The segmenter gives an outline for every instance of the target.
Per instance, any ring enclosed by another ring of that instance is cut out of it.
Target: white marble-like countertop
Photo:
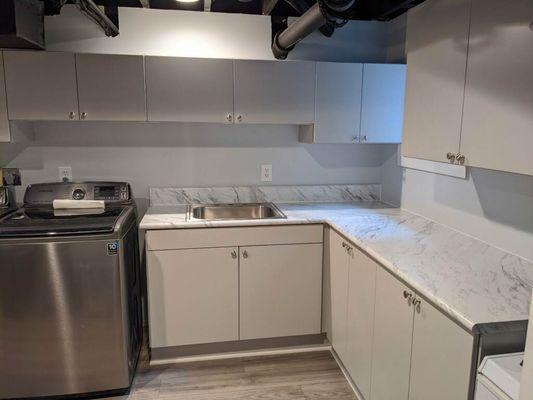
[[[247,221],[186,221],[186,206],[151,207],[141,221],[140,228],[144,230],[230,226],[296,224],[309,223],[326,223],[343,235],[398,277],[471,332],[475,332],[480,325],[527,320],[533,285],[533,262],[508,253],[457,231],[401,209],[391,207],[379,202],[362,202],[358,203],[302,203],[276,204],[288,218],[281,220]]]

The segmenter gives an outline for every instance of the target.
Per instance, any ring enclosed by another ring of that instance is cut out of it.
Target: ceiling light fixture
[[[198,0],[176,0],[177,2],[182,3],[192,3],[200,1]]]

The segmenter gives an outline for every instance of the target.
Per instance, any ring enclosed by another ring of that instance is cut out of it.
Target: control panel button
[[[75,189],[72,194],[73,199],[76,200],[82,200],[85,196],[85,191],[82,189]]]

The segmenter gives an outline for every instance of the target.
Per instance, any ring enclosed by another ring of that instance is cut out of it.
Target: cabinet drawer
[[[153,230],[146,232],[146,247],[148,251],[159,250],[217,247],[281,244],[323,243],[323,225],[316,225],[296,225],[280,226],[213,228],[197,229]]]

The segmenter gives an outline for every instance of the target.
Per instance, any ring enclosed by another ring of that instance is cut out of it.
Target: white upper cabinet
[[[402,139],[404,112],[405,82],[406,66],[402,64],[365,64],[363,72],[362,98],[361,121],[361,142],[376,143],[400,143]]]
[[[466,64],[467,58],[470,0],[428,0],[408,12],[406,46],[407,54],[407,74],[402,152],[403,156],[448,162],[447,153],[459,153]]]
[[[78,103],[75,62],[75,55],[70,53],[63,53],[28,51],[5,51],[4,55],[5,75],[9,116],[10,120],[69,120],[78,119]]]
[[[466,157],[465,161],[467,165],[533,175],[533,30],[530,25],[533,20],[533,1],[526,0],[503,1],[499,0],[473,0],[464,108],[463,126],[461,141],[461,153]]]
[[[316,106],[314,127],[306,127],[301,131],[311,129],[313,137],[305,141],[317,143],[351,143],[359,141],[360,129],[361,91],[362,87],[363,65],[361,64],[318,62],[316,74]]]
[[[3,54],[4,53],[0,52],[0,142],[10,142],[10,135],[9,122],[7,112],[6,93],[5,86],[5,82],[2,78],[4,75],[4,71]]]
[[[76,54],[76,63],[80,117],[83,120],[120,121],[146,121],[146,108],[144,78],[144,65],[143,56],[80,54]]]
[[[291,124],[310,124],[314,122],[315,100],[315,62],[288,61],[284,62],[276,61],[257,61],[235,60],[235,122],[242,123]]]
[[[206,59],[155,57],[145,57],[148,121],[218,122],[223,123],[231,123],[233,119],[233,96],[234,84],[233,61],[221,59]]]

